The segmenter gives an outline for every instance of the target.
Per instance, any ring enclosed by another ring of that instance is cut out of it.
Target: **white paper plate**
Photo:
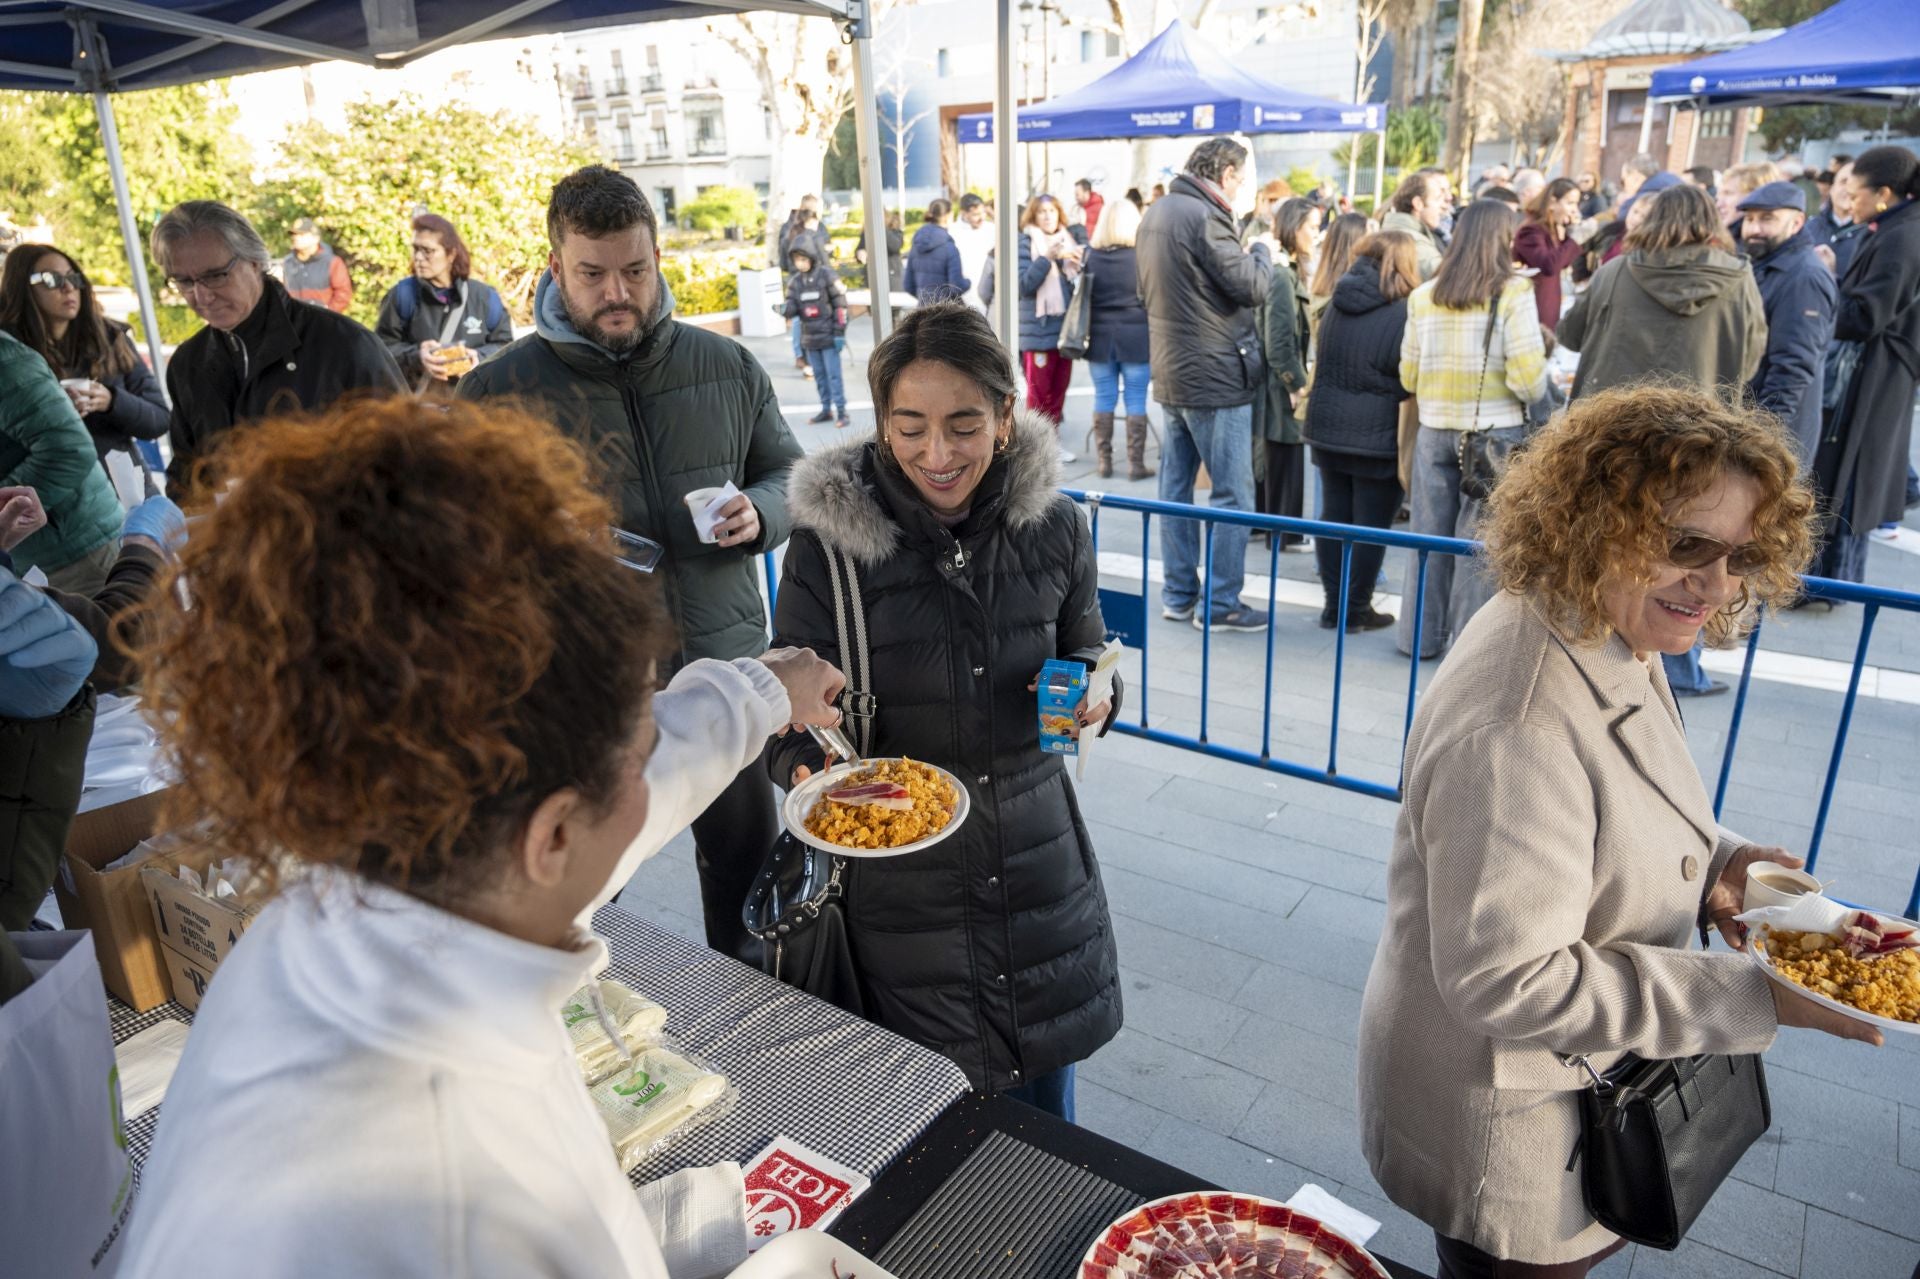
[[[939,843],[957,831],[970,812],[970,795],[964,784],[951,772],[920,760],[913,761],[938,773],[953,787],[958,798],[952,818],[941,831],[924,839],[900,847],[885,849],[860,849],[841,846],[815,837],[805,829],[805,819],[818,798],[850,774],[882,762],[898,762],[898,757],[880,757],[839,765],[811,777],[788,792],[782,810],[783,822],[796,839],[817,849],[848,858],[886,858],[914,853]]]
[[[845,1279],[896,1279],[858,1251],[826,1234],[815,1231],[797,1231],[777,1237],[753,1254],[744,1264],[729,1272],[728,1279],[829,1279],[836,1272]]]
[[[1767,926],[1762,925],[1753,929],[1746,951],[1771,979],[1792,991],[1853,1018],[1893,1033],[1920,1035],[1920,1024],[1881,1017],[1863,1011],[1795,983],[1778,972],[1761,948]],[[1913,921],[1869,911],[1880,919],[1897,920],[1910,926],[1916,926]]]
[[[1271,1207],[1284,1208],[1295,1216],[1316,1223],[1341,1239],[1354,1255],[1348,1258],[1355,1266],[1371,1267],[1371,1275],[1355,1274],[1351,1268],[1328,1272],[1328,1279],[1389,1279],[1386,1270],[1366,1249],[1311,1215],[1289,1207],[1279,1201],[1253,1195],[1234,1193],[1233,1198]],[[1190,1193],[1219,1194],[1215,1192],[1188,1192],[1167,1196],[1144,1203],[1122,1214],[1099,1232],[1090,1243],[1082,1263],[1082,1268],[1097,1265],[1096,1252],[1099,1244],[1113,1227],[1123,1224],[1140,1212],[1187,1198]]]

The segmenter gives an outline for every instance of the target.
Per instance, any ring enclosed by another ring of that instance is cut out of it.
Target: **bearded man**
[[[786,497],[787,475],[804,452],[781,415],[770,379],[747,348],[732,340],[676,321],[672,292],[661,275],[657,218],[636,183],[612,168],[595,165],[574,172],[554,186],[548,207],[549,265],[534,294],[536,329],[458,381],[460,399],[512,398],[552,421],[584,448],[625,529],[661,546],[658,568],[680,648],[659,679],[691,660],[755,658],[766,649],[768,629],[758,575],[760,554],[785,542],[791,529]],[[756,761],[692,824],[709,946],[753,964],[760,944],[744,931],[740,910],[761,860],[779,832],[772,788]],[[739,492],[717,509],[718,524],[703,531],[686,499],[691,492],[733,484]]]

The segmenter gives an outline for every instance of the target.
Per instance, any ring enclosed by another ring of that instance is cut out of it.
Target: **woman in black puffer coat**
[[[795,468],[788,495],[796,529],[788,548],[775,619],[776,645],[804,645],[842,668],[827,555],[845,551],[858,565],[876,703],[867,753],[929,760],[958,775],[971,796],[971,815],[951,838],[915,855],[849,861],[848,929],[866,1013],[883,1026],[949,1056],[983,1091],[1008,1092],[1072,1118],[1072,1067],[1117,1034],[1122,1014],[1114,939],[1098,866],[1061,757],[1040,751],[1034,681],[1048,659],[1092,660],[1105,640],[1089,527],[1076,505],[1056,491],[1058,468],[1052,422],[1034,413],[1015,413],[1012,369],[984,317],[955,301],[910,311],[868,364],[880,436],[814,453]],[[770,774],[783,787],[822,765],[821,753],[808,739],[789,736],[769,750]],[[1082,708],[1082,723],[1105,723],[1110,707]]]
[[[1387,231],[1370,235],[1358,245],[1352,266],[1337,284],[1321,320],[1312,393],[1309,398],[1304,435],[1321,478],[1320,520],[1384,529],[1389,528],[1403,498],[1398,476],[1397,427],[1400,403],[1409,395],[1400,380],[1400,353],[1407,320],[1407,295],[1420,283],[1414,239],[1407,232]],[[1349,632],[1391,627],[1396,618],[1372,608],[1372,594],[1386,548],[1355,542],[1351,558],[1347,624]],[[1325,600],[1320,625],[1331,630],[1337,622],[1342,544],[1317,537],[1315,547]]]

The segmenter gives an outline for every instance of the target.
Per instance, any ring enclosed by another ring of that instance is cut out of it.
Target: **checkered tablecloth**
[[[672,1012],[666,1031],[692,1054],[729,1076],[740,1095],[731,1113],[686,1135],[632,1171],[636,1185],[686,1167],[753,1158],[777,1135],[785,1135],[864,1174],[875,1176],[968,1088],[964,1074],[945,1058],[608,904],[594,918],[595,929],[607,940],[612,957],[607,973],[657,1001]],[[191,1022],[191,1014],[174,1003],[140,1014],[109,997],[112,1031],[116,1044],[166,1018]],[[127,1125],[136,1170],[148,1154],[163,1107],[156,1107]]]

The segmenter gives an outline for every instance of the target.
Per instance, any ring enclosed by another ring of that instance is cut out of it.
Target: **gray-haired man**
[[[168,469],[168,482],[181,501],[192,494],[193,468],[219,435],[244,422],[283,413],[320,410],[352,390],[403,394],[407,387],[393,358],[375,335],[351,319],[293,297],[267,273],[269,253],[257,230],[239,213],[215,201],[188,201],[165,213],[152,232],[150,250],[171,284],[208,326],[179,346],[166,370],[172,407],[169,429],[173,458]]]

